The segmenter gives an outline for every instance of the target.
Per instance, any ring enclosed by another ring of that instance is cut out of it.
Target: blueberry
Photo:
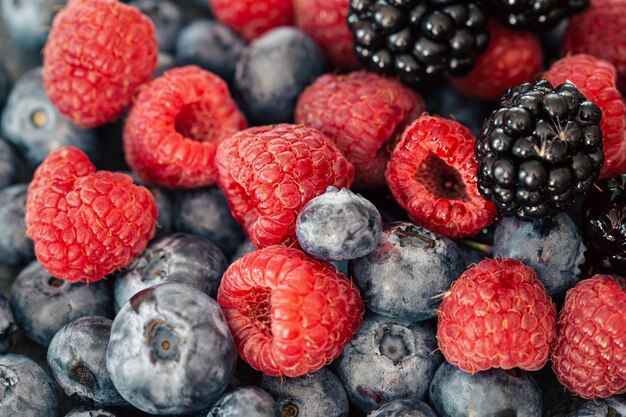
[[[82,129],[75,126],[67,119],[61,115],[48,98],[43,87],[41,66],[27,72],[19,79],[10,94],[2,115],[1,127],[4,137],[18,149],[30,167],[35,168],[44,160],[48,153],[63,146],[74,146],[82,150],[93,160],[98,160],[99,146],[93,130]],[[28,3],[23,0],[19,2]]]
[[[126,404],[125,400],[118,393],[113,384],[106,366],[106,352],[111,330],[112,321],[106,318],[94,316],[88,316],[76,320],[66,325],[57,332],[50,343],[47,353],[47,363],[53,376],[65,394],[84,403],[99,406],[112,406]]]
[[[221,399],[216,402],[208,413],[207,417],[238,417],[242,416],[249,417],[276,417],[277,413],[275,401],[270,394],[257,387],[251,386],[240,387],[226,393]]]
[[[330,186],[325,193],[312,199],[305,205],[298,215],[296,225],[296,232],[299,243],[304,251],[319,259],[329,261],[336,261],[360,258],[370,253],[376,248],[382,229],[382,222],[381,217],[375,206],[369,201],[345,188],[340,191],[334,187]]]
[[[170,51],[174,49],[177,35],[182,26],[183,20],[183,15],[177,3],[169,0],[135,0],[128,3],[137,8],[151,19],[154,25],[158,44],[161,51]]]
[[[12,343],[13,337],[18,329],[8,300],[2,291],[0,291],[0,354],[8,351]]]
[[[37,261],[33,261],[19,273],[11,288],[11,303],[17,324],[29,338],[42,345],[46,348],[54,336],[62,327],[76,319],[87,316],[93,316],[110,317],[112,304],[110,290],[105,281],[87,284],[83,283],[72,283],[52,277]]]
[[[167,71],[175,67],[176,65],[174,58],[170,53],[166,52],[160,51],[158,57],[157,66],[153,74],[153,78],[159,77],[163,75]]]
[[[196,65],[218,75],[229,83],[234,79],[236,64],[246,44],[241,38],[225,25],[217,21],[202,19],[193,22],[181,31],[176,42],[176,50],[175,59],[178,66],[190,65]]]
[[[440,294],[448,290],[452,282],[459,277],[465,268],[463,257],[457,245],[451,240],[409,223],[396,223],[385,227],[375,250],[368,255],[350,262],[350,272],[364,299],[368,300],[367,306],[371,311],[400,320],[413,321],[420,321],[437,316],[435,311],[441,300]]]
[[[369,412],[392,400],[401,399],[421,400],[427,391],[431,380],[437,368],[443,359],[436,346],[435,329],[430,322],[408,323],[372,314],[367,314],[360,329],[344,349],[341,355],[334,363],[334,368],[345,389],[351,402],[361,411]]]
[[[512,370],[493,369],[473,374],[466,373],[445,361],[437,371],[430,386],[429,394],[430,402],[439,417],[458,417],[471,415],[476,417],[513,416],[538,417],[542,416],[543,404],[540,390],[532,377],[527,373],[516,369]]]
[[[126,415],[124,412],[111,409],[97,408],[92,408],[81,406],[71,410],[70,412],[65,415],[65,417],[125,417]]]
[[[423,402],[405,399],[403,400],[396,400],[389,402],[378,409],[371,412],[366,417],[437,417],[433,410],[428,405]]]
[[[2,0],[2,15],[5,23],[10,33],[12,40],[21,47],[38,53],[45,44],[52,21],[56,12],[64,6],[67,0]]]
[[[221,189],[214,187],[191,190],[183,190],[177,191],[174,197],[174,225],[176,230],[190,233],[208,238],[228,256],[232,255],[245,238],[242,228],[233,217],[224,194]]]
[[[484,103],[466,96],[460,93],[451,85],[447,83],[437,87],[428,93],[423,95],[426,101],[426,107],[431,114],[436,114],[448,118],[453,118],[469,128],[476,136],[481,130],[483,120],[490,114],[490,107]]]
[[[168,234],[172,231],[173,205],[168,193],[166,189],[156,186],[147,186],[148,190],[152,193],[158,208],[158,213],[156,235],[164,235]]]
[[[140,291],[158,284],[169,282],[176,282],[191,286],[211,296],[216,296],[222,276],[228,266],[228,262],[218,248],[209,241],[201,237],[180,233],[174,233],[157,239],[151,242],[145,251],[128,266],[116,277],[114,287],[115,310],[119,311],[122,307],[132,296]]]
[[[312,374],[296,378],[284,379],[263,375],[260,385],[276,399],[279,415],[284,416],[311,417],[344,417],[348,415],[349,407],[346,393],[337,377],[328,368],[323,368]]]
[[[11,76],[6,67],[1,57],[0,58],[0,113],[4,105],[6,98],[7,98],[12,86]]]
[[[0,416],[13,417],[59,417],[58,395],[53,381],[42,368],[26,356],[15,354],[0,355]]]
[[[509,217],[503,219],[497,226],[494,241],[494,255],[511,258],[519,259],[534,270],[550,295],[562,293],[576,284],[581,273],[580,267],[585,261],[585,247],[576,226],[567,214],[561,213],[547,221],[532,223]]]
[[[28,184],[19,184],[11,186],[0,191],[0,264],[8,266],[18,266],[28,262],[34,258],[34,250],[32,240],[26,236],[25,215],[25,204]]]
[[[236,66],[235,85],[241,97],[244,112],[251,123],[261,125],[292,121],[297,98],[307,85],[324,72],[325,65],[321,51],[313,41],[302,32],[294,28],[281,27],[270,31],[255,40],[244,49]]]
[[[16,179],[18,175],[18,164],[17,159],[15,154],[11,148],[4,140],[0,139],[0,189],[1,189],[13,183]]]
[[[240,244],[235,253],[231,258],[231,262],[233,262],[241,257],[246,254],[254,251],[258,249],[254,246],[254,245],[250,240],[246,238],[243,243]]]
[[[215,300],[191,287],[175,283],[166,283],[142,291],[134,295],[120,311],[113,322],[106,360],[113,383],[123,397],[134,406],[148,413],[169,414],[179,414],[203,410],[212,405],[224,392],[231,377],[237,356],[235,344],[221,309]]]
[[[567,415],[567,417],[626,417],[626,399],[615,396],[611,398],[590,400],[585,402],[573,412]]]

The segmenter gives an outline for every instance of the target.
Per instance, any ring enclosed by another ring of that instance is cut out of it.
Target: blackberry
[[[421,81],[441,78],[447,73],[453,76],[463,76],[472,70],[476,57],[486,50],[490,39],[487,26],[487,13],[485,5],[479,0],[351,0],[348,18],[348,24],[353,34],[356,56],[372,70],[383,74],[396,75],[405,83],[413,85]]]
[[[513,29],[524,30],[547,30],[556,26],[565,18],[569,16],[583,11],[589,5],[589,0],[491,0],[491,9],[503,24]]]
[[[588,258],[594,260],[594,264],[605,272],[621,275],[626,274],[626,174],[621,174],[619,177],[599,181],[585,200],[583,206],[583,235],[590,254]]]
[[[483,197],[493,201],[498,211],[505,216],[514,215],[526,220],[549,218],[569,207],[577,195],[585,194],[597,178],[604,160],[601,131],[599,125],[602,115],[601,111],[596,104],[586,99],[574,85],[566,83],[554,88],[547,80],[541,80],[534,84],[524,83],[507,90],[500,98],[499,106],[486,120],[476,143],[475,153],[478,163],[478,188]]]

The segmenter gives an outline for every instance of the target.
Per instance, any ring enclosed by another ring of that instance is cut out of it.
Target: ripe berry
[[[551,29],[556,26],[564,19],[574,14],[582,12],[589,5],[589,0],[491,0],[491,5],[490,9],[500,20],[504,24],[513,29],[522,30],[530,30],[534,31]]]
[[[216,17],[242,36],[245,40],[249,42],[266,32],[274,28],[281,26],[291,26],[293,22],[293,8],[291,0],[209,0],[210,7]]]

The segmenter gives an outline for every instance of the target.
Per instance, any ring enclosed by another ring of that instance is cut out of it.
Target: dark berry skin
[[[239,93],[241,105],[248,121],[256,125],[274,124],[292,121],[297,99],[306,86],[325,71],[325,62],[321,51],[312,39],[296,28],[282,27],[270,31],[255,40],[244,49],[236,66],[235,87]]]
[[[588,6],[590,0],[491,0],[491,9],[501,22],[512,29],[532,31],[545,30],[551,29],[557,25],[563,20],[573,14],[581,12]]]
[[[342,383],[352,404],[358,409],[364,412],[372,411],[387,402],[398,399],[408,399],[421,400],[427,391],[433,375],[443,359],[436,346],[435,329],[431,322],[404,322],[368,313],[363,321],[363,325],[344,349],[340,357],[333,363],[333,367]]]
[[[412,400],[395,400],[384,405],[378,409],[371,412],[366,417],[437,417],[433,410],[425,403],[423,402]]]
[[[7,352],[11,346],[15,334],[17,330],[17,327],[9,301],[0,289],[0,354]]]
[[[18,266],[26,263],[35,258],[32,240],[26,236],[26,228],[24,219],[25,213],[24,209],[28,184],[18,184],[6,188],[0,191],[0,264],[8,266]]]
[[[409,223],[396,223],[385,227],[375,250],[367,256],[350,261],[350,275],[359,289],[368,309],[378,314],[409,322],[425,320],[436,316],[435,310],[441,301],[440,294],[448,290],[453,281],[457,279],[465,269],[465,265],[463,255],[454,241]]]
[[[489,116],[491,106],[483,102],[466,96],[457,91],[451,84],[448,83],[438,86],[427,92],[423,96],[426,102],[426,106],[430,114],[439,115],[446,118],[450,118],[459,122],[470,129],[474,135],[478,135],[482,126],[483,121]]]
[[[47,353],[47,363],[54,378],[66,395],[72,398],[77,398],[80,402],[96,406],[113,406],[126,404],[126,402],[115,389],[106,366],[106,352],[111,330],[112,321],[106,318],[93,316],[88,316],[73,321],[59,330],[50,343]]]
[[[15,182],[18,175],[18,167],[17,156],[10,146],[5,141],[0,138],[0,189],[1,189]]]
[[[265,391],[255,386],[248,386],[244,387],[240,387],[228,392],[213,405],[206,417],[238,417],[242,416],[251,417],[276,417],[277,413],[276,404],[271,395]]]
[[[473,374],[466,373],[445,361],[437,371],[430,386],[429,394],[430,402],[439,417],[456,417],[472,415],[477,417],[510,416],[542,417],[543,403],[540,390],[533,378],[528,373],[516,369],[509,371],[496,368]]]
[[[567,417],[626,417],[626,399],[615,396],[611,398],[591,400],[585,402],[574,411],[568,414]]]
[[[246,238],[239,246],[236,251],[231,258],[231,263],[238,259],[244,255],[250,252],[257,250],[257,249],[254,245],[250,240]]]
[[[129,403],[143,411],[154,414],[182,414],[203,410],[211,406],[224,392],[231,377],[237,356],[235,345],[222,311],[216,301],[205,294],[191,287],[176,283],[166,283],[142,291],[134,295],[120,311],[113,322],[106,360],[112,381],[119,392]]]
[[[276,377],[262,376],[260,386],[271,394],[276,401],[279,416],[315,417],[344,417],[348,415],[349,407],[346,393],[337,377],[327,368],[323,368],[315,373],[296,378],[283,379]]]
[[[173,225],[173,204],[169,195],[165,189],[157,186],[147,186],[153,196],[158,208],[157,226],[156,235],[167,235],[172,231]]]
[[[22,331],[31,339],[43,346],[47,347],[54,336],[62,327],[76,319],[87,316],[111,317],[112,303],[110,289],[105,281],[101,281],[87,285],[83,283],[73,284],[53,277],[45,271],[37,261],[34,261],[22,270],[15,280],[11,288],[11,303],[17,324]]]
[[[154,25],[158,44],[161,51],[170,52],[174,49],[177,36],[183,24],[183,15],[176,1],[164,0],[135,0],[128,3],[130,5],[136,7],[143,13],[151,19]]]
[[[105,409],[101,408],[92,408],[81,406],[71,410],[71,411],[64,416],[66,417],[114,417],[124,417],[127,415],[122,412],[117,412],[114,410]]]
[[[3,62],[2,58],[0,58],[0,112],[1,112],[12,86],[12,81],[11,76],[9,72]]]
[[[8,353],[0,356],[0,416],[39,417],[59,417],[59,411],[58,396],[54,382],[42,368],[26,356]]]
[[[44,45],[54,16],[65,4],[68,0],[30,0],[26,1],[2,0],[2,15],[5,24],[10,33],[13,42],[23,48],[35,53],[39,53]]]
[[[141,291],[152,286],[168,282],[176,282],[191,286],[209,295],[215,297],[223,274],[228,266],[227,260],[218,248],[206,239],[200,237],[182,233],[175,233],[155,239],[148,245],[147,249],[128,266],[117,275],[114,285],[114,294],[115,310],[119,311],[122,307],[132,296]]]

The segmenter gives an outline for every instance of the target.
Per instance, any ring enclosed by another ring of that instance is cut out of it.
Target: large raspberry
[[[216,179],[214,160],[219,142],[246,127],[246,122],[230,95],[227,84],[214,74],[194,66],[187,66],[171,69],[141,90],[127,120],[124,133],[124,146],[126,158],[133,171],[146,183],[162,185],[171,188],[195,188],[213,184]]]
[[[73,282],[83,281],[88,282],[96,281],[128,264],[144,249],[156,230],[157,206],[151,193],[146,188],[134,185],[131,176],[105,171],[97,171],[86,155],[75,147],[65,147],[51,153],[36,170],[28,191],[26,205],[26,219],[27,233],[34,241],[35,253],[42,266],[53,276]]]
[[[274,28],[281,26],[291,26],[293,22],[293,9],[292,0],[208,0],[212,10],[217,18],[223,22],[249,42],[266,32]]]
[[[282,246],[272,246],[245,255],[231,265],[223,276],[217,299],[224,312],[241,357],[254,368],[268,375],[295,377],[318,370],[337,357],[361,325],[364,307],[357,288],[330,264],[313,259],[300,251]]]
[[[297,243],[295,229],[297,215],[306,203],[318,195],[323,194],[330,185],[340,189],[349,187],[354,177],[354,168],[326,136],[317,130],[300,125],[280,124],[271,126],[255,127],[240,132],[220,144],[216,158],[218,172],[218,184],[225,194],[234,216],[243,226],[246,233],[257,248],[282,243],[289,245]]]
[[[624,316],[626,309],[626,279],[617,276],[595,275],[594,277],[581,281],[567,293],[565,302],[559,314],[557,329],[557,337],[552,350],[552,367],[560,382],[574,393],[584,398],[607,398],[615,394],[626,393],[626,320]]]
[[[55,18],[44,50],[43,65],[44,86],[50,99],[60,112],[82,127],[93,127],[115,119],[128,107],[137,88],[151,77],[157,65],[158,47],[154,26],[149,18],[145,16],[136,8],[124,4],[116,0],[72,0]]]
[[[533,270],[516,259],[487,259],[462,274],[445,295],[440,307],[437,332],[438,344],[447,361],[465,371],[472,373],[493,368],[511,369],[517,367],[526,370],[537,370],[543,367],[548,359],[551,344],[555,337],[556,309],[548,294]]]
[[[474,138],[469,130],[457,122],[433,116],[423,115],[407,127],[392,154],[386,172],[387,183],[399,204],[408,211],[409,217],[412,221],[432,231],[451,238],[467,237],[475,234],[494,220],[496,215],[495,207],[480,195],[477,188],[477,164],[474,158]]]
[[[581,54],[568,56],[552,64],[549,70],[542,76],[554,85],[558,85],[567,82],[574,84],[587,99],[592,101],[602,110],[602,117],[600,127],[602,131],[605,161],[600,173],[600,177],[610,177],[626,171],[626,138],[625,134],[626,122],[626,106],[616,86],[616,73],[615,68],[611,63],[594,57],[590,55]]]
[[[377,187],[385,184],[384,171],[395,142],[405,126],[426,110],[421,97],[395,80],[364,71],[360,71],[342,75],[328,74],[320,77],[302,93],[296,106],[295,121],[318,129],[329,137],[355,167],[355,185],[365,187]]]

